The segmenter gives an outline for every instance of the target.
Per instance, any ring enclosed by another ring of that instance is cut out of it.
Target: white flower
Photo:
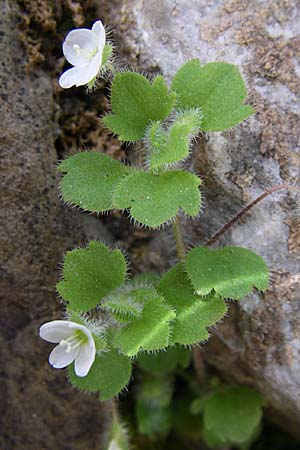
[[[49,363],[55,368],[63,368],[69,365],[75,360],[75,372],[77,376],[82,377],[87,375],[95,359],[96,351],[95,343],[91,331],[83,325],[67,320],[57,320],[43,324],[40,328],[40,337],[49,342],[59,344],[51,351],[49,358]]]
[[[85,85],[94,80],[99,72],[102,63],[103,55],[103,51],[106,39],[105,30],[101,21],[97,20],[94,24],[91,30],[85,28],[73,30],[68,34],[63,44],[63,53],[68,62],[71,63],[74,67],[68,70],[61,75],[59,79],[59,83],[62,88],[69,88],[75,85],[78,86]]]

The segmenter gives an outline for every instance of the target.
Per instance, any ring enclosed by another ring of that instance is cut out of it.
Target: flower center
[[[80,56],[81,50],[79,45],[78,44],[74,44],[73,46],[73,50],[74,50],[77,56]]]
[[[67,338],[60,341],[60,345],[63,346],[67,347],[65,351],[69,353],[70,351],[75,349],[79,347],[83,344],[87,342],[88,340],[87,336],[80,330],[76,330],[72,335]]]
[[[96,47],[92,50],[82,49],[78,44],[74,44],[73,47],[74,53],[75,51],[76,56],[81,56],[87,59],[92,59],[95,54],[97,53],[97,49]]]

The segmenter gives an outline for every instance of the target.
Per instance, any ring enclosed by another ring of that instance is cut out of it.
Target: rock
[[[54,143],[56,125],[54,119],[55,105],[49,72],[37,69],[30,75],[25,72],[26,56],[25,51],[21,46],[16,32],[19,9],[17,1],[1,1],[0,6],[1,18],[0,45],[1,59],[0,76],[1,80],[0,89],[1,120],[0,124],[2,173],[1,202],[1,314],[0,322],[1,336],[0,360],[1,364],[1,427],[0,448],[8,450],[56,449],[61,450],[97,449],[104,424],[109,422],[110,408],[99,403],[96,396],[85,397],[69,386],[65,371],[51,370],[47,361],[51,346],[38,337],[39,326],[44,322],[62,317],[62,308],[56,298],[55,287],[59,273],[59,265],[66,250],[85,243],[91,237],[98,238],[101,229],[97,220],[63,206],[58,197],[56,170],[57,154]]]
[[[258,196],[272,186],[283,183],[299,184],[300,155],[299,124],[300,103],[299,98],[300,87],[299,34],[300,7],[297,0],[254,1],[242,0],[223,1],[219,0],[154,0],[150,2],[138,0],[127,0],[117,10],[114,4],[111,11],[123,53],[131,64],[148,73],[160,71],[170,80],[182,63],[191,58],[198,58],[204,63],[221,60],[237,64],[246,78],[249,91],[249,102],[255,106],[257,114],[236,128],[223,134],[213,133],[203,137],[201,143],[194,149],[193,168],[203,176],[203,189],[206,201],[204,213],[195,223],[184,222],[192,240],[202,243],[239,210],[241,206]],[[205,357],[218,368],[228,379],[251,384],[262,392],[270,407],[270,413],[279,424],[299,436],[300,408],[300,278],[299,267],[300,217],[299,202],[293,192],[280,191],[265,199],[244,222],[232,227],[221,243],[244,246],[252,249],[265,258],[272,272],[272,283],[265,297],[256,293],[241,301],[239,306],[231,308],[231,319],[227,318],[205,350]]]

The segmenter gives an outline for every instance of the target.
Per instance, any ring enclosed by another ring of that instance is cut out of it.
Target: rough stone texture
[[[101,405],[95,396],[86,397],[72,389],[68,383],[64,372],[50,369],[47,360],[51,346],[38,338],[38,329],[41,323],[61,317],[61,308],[56,299],[55,289],[58,273],[58,265],[67,249],[84,244],[88,238],[101,236],[99,222],[62,206],[58,198],[56,172],[57,154],[54,145],[54,136],[57,126],[54,121],[55,107],[50,74],[37,68],[30,76],[25,70],[27,58],[16,31],[19,10],[16,1],[0,0],[0,47],[1,61],[0,72],[1,84],[0,108],[1,172],[1,297],[0,404],[0,448],[4,450],[69,450],[82,449],[89,450],[101,448],[100,439],[103,429],[110,417],[110,404]]]
[[[187,232],[194,243],[210,236],[248,201],[255,198],[269,187],[285,182],[292,184],[299,183],[300,158],[299,121],[300,63],[299,59],[300,37],[299,33],[300,7],[298,0],[253,1],[243,0],[154,0],[150,1],[130,0],[123,2],[118,11],[112,10],[122,47],[132,65],[150,73],[161,71],[169,80],[185,60],[195,57],[204,62],[221,60],[237,64],[246,76],[249,92],[249,100],[256,108],[258,114],[235,129],[223,134],[212,133],[201,140],[191,164],[204,178],[205,210],[198,222],[185,224]],[[227,319],[206,349],[205,356],[231,379],[252,384],[264,394],[271,408],[271,413],[282,426],[299,435],[300,411],[300,304],[299,243],[300,239],[299,216],[299,204],[294,194],[280,191],[267,199],[243,222],[227,233],[223,242],[252,248],[265,258],[272,272],[272,284],[266,296],[255,294],[242,301],[239,307],[231,307],[232,319]]]

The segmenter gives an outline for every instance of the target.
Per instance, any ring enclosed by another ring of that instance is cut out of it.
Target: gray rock
[[[202,174],[205,199],[205,211],[195,223],[185,222],[186,230],[194,242],[203,242],[239,210],[242,205],[255,198],[271,186],[282,183],[299,184],[300,157],[299,120],[300,65],[299,56],[300,32],[300,13],[298,0],[253,1],[243,0],[155,0],[149,1],[127,0],[117,9],[113,6],[111,13],[120,36],[119,40],[130,64],[148,73],[160,71],[170,80],[182,63],[191,58],[198,58],[204,63],[212,61],[224,61],[237,64],[247,80],[250,103],[255,106],[257,114],[236,128],[223,134],[213,133],[203,137],[199,145],[195,147],[192,164],[197,173]],[[279,191],[266,199],[246,220],[231,229],[221,243],[240,245],[252,249],[265,258],[272,272],[272,283],[266,295],[254,294],[246,298],[236,307],[231,307],[231,315],[217,331],[205,351],[205,357],[229,379],[252,384],[263,393],[271,409],[270,413],[282,426],[299,435],[300,410],[300,288],[299,258],[300,254],[300,217],[299,202],[293,192]]]

